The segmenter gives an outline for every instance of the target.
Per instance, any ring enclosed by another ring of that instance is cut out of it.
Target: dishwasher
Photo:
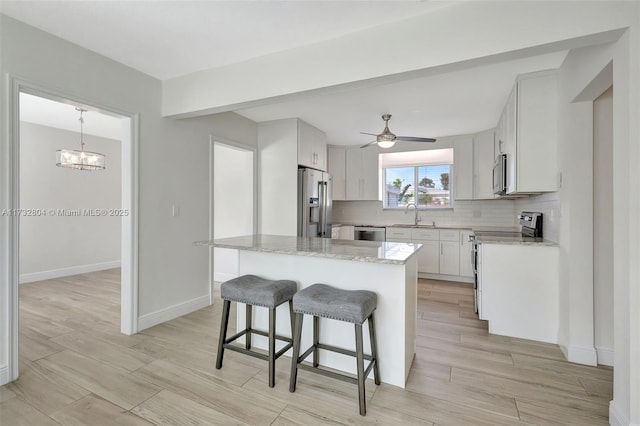
[[[377,241],[386,241],[386,227],[359,226],[354,227],[354,240]]]

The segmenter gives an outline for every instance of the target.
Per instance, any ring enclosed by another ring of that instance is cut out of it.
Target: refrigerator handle
[[[325,196],[326,198],[325,192],[326,193],[324,186],[326,182],[320,181],[318,183],[319,199],[320,203],[319,208],[319,215],[317,235],[316,236],[322,237],[325,231],[325,211],[326,205]]]

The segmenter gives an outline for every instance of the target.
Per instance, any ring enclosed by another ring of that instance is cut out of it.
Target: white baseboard
[[[9,383],[9,373],[8,366],[5,364],[0,364],[0,386],[4,385],[8,383]]]
[[[613,399],[609,404],[609,424],[612,426],[640,426],[640,423],[630,423],[629,419],[618,409],[617,405]]]
[[[565,356],[569,362],[592,366],[597,366],[598,362],[597,353],[595,348],[571,346],[567,346]]]
[[[214,281],[217,282],[224,282],[234,278],[237,278],[237,274],[228,273],[224,272],[214,272]]]
[[[418,273],[418,278],[425,278],[438,280],[451,281],[473,283],[474,279],[471,277],[467,277],[451,275],[446,275],[427,273]]]
[[[610,366],[614,366],[614,353],[613,349],[607,348],[596,348],[597,356],[597,364],[600,365]]]
[[[20,275],[19,280],[20,284],[46,280],[75,275],[93,272],[121,267],[121,261],[119,260],[114,261],[91,264],[70,267],[44,271],[22,274]]]
[[[179,303],[151,313],[143,315],[138,318],[138,332],[156,325],[173,319],[190,313],[208,306],[210,305],[210,298],[208,294],[183,302]]]

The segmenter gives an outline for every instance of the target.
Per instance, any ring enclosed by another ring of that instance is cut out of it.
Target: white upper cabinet
[[[557,176],[557,76],[555,71],[543,71],[519,76],[507,102],[498,126],[497,133],[498,149],[507,155],[507,195],[520,194],[531,194],[556,191],[558,189]]]
[[[363,148],[349,148],[345,149],[346,156],[345,167],[346,184],[345,187],[345,200],[379,200],[379,171],[378,152],[376,147]]]
[[[473,183],[473,176],[474,172],[473,165],[473,158],[474,142],[472,136],[456,138],[453,142],[454,152],[454,174],[453,179],[454,187],[453,194],[455,200],[469,200],[473,199],[474,192]]]
[[[493,191],[493,182],[492,178],[493,166],[497,153],[494,153],[494,131],[487,131],[474,135],[473,141],[473,150],[474,190],[473,199],[479,200],[484,199],[491,199],[495,198]]]
[[[327,170],[327,157],[326,134],[320,130],[301,120],[298,120],[298,163],[299,165],[325,171]]]
[[[346,150],[340,147],[328,146],[328,155],[327,170],[332,175],[333,181],[333,200],[346,200]]]

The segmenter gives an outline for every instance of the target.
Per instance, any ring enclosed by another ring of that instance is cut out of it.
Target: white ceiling
[[[331,39],[353,32],[427,12],[454,3],[450,2],[388,0],[384,1],[318,1],[300,0],[278,1],[37,1],[2,1],[0,7],[2,13],[120,62],[162,80],[246,60],[251,58]]]
[[[474,133],[495,127],[506,100],[518,74],[535,71],[558,68],[568,52],[564,51],[478,67],[364,89],[356,89],[334,94],[311,96],[302,99],[235,111],[248,118],[258,122],[290,117],[298,117],[326,132],[329,143],[339,145],[363,144],[376,138],[358,132],[380,133],[385,127],[380,115],[390,112],[393,116],[389,124],[389,129],[397,135],[407,136],[436,137]]]
[[[24,93],[20,93],[20,120],[23,121],[80,133],[80,125],[79,121],[80,115],[75,106]],[[84,122],[83,129],[83,133],[110,139],[121,140],[122,134],[122,123],[120,119],[97,112],[88,110],[83,114]]]
[[[370,27],[424,13],[454,3],[431,1],[145,1],[0,1],[1,12],[158,78],[165,79],[333,38]],[[390,130],[398,135],[436,137],[477,132],[494,127],[517,74],[559,67],[567,52],[549,54],[502,62],[362,89],[346,89],[342,92],[308,95],[284,102],[235,111],[257,122],[282,118],[299,117],[327,133],[329,143],[349,145],[363,144],[373,139],[358,132],[378,133],[383,129],[382,113],[391,113]],[[64,120],[77,127],[77,116]],[[92,118],[86,116],[88,132]]]

